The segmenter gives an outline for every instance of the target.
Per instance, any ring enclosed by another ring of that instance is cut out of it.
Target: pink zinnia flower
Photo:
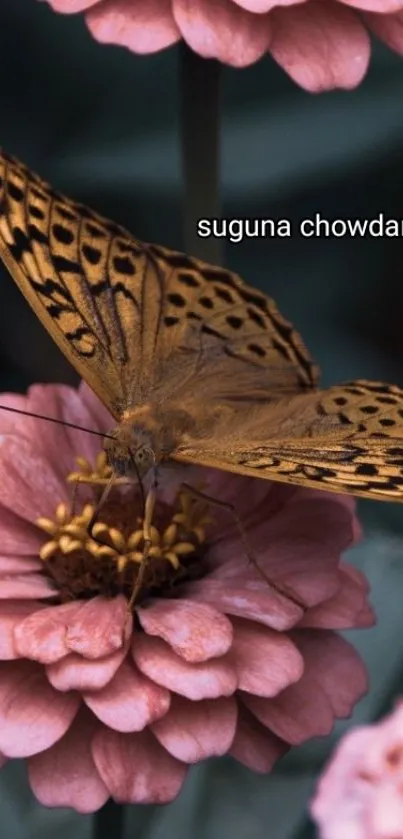
[[[116,487],[100,509],[91,539],[87,525],[109,471],[99,453],[101,441],[88,433],[0,411],[0,758],[27,758],[30,783],[37,798],[46,806],[70,806],[83,813],[97,810],[109,796],[120,802],[168,802],[178,794],[190,765],[209,757],[228,753],[257,772],[267,772],[290,745],[330,732],[335,718],[347,716],[366,688],[365,669],[353,647],[332,630],[372,624],[365,580],[359,572],[340,560],[340,553],[359,536],[353,499],[200,469],[191,477],[211,495],[235,504],[261,571],[274,583],[270,585],[248,561],[228,511],[177,495],[172,476],[159,496],[154,519],[154,542],[133,614],[126,608],[140,566],[142,536],[138,490],[134,484]],[[77,390],[61,385],[34,386],[26,396],[1,395],[0,404],[43,414],[104,432],[114,424],[85,384]],[[80,476],[97,480],[99,485],[79,484],[71,511],[72,484],[65,481],[79,455]]]
[[[152,53],[167,47],[183,38],[194,51],[207,58],[216,58],[224,63],[238,67],[248,66],[268,52],[299,85],[313,92],[339,87],[350,89],[358,85],[366,73],[370,56],[370,31],[392,48],[403,55],[403,0],[47,0],[55,11],[66,13],[84,12],[87,25],[95,38],[104,43],[120,44],[138,53]]]
[[[393,839],[403,839],[403,702],[399,701],[394,712],[378,723],[355,728],[343,737],[321,778],[311,808],[312,815],[318,825],[321,839]]]

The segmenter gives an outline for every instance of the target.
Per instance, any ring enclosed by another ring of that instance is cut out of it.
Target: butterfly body
[[[0,257],[39,319],[69,360],[117,421],[112,440],[104,441],[110,463],[118,474],[146,474],[155,465],[171,462],[205,466],[265,479],[388,500],[403,501],[403,390],[396,385],[360,380],[320,390],[319,371],[299,335],[269,297],[245,283],[234,273],[160,246],[142,243],[118,225],[58,193],[16,159],[0,151]]]
[[[116,475],[134,478],[144,477],[152,467],[156,466],[169,459],[180,443],[195,426],[195,420],[189,413],[174,405],[170,406],[165,406],[164,410],[159,412],[149,404],[145,404],[135,409],[125,411],[120,422],[108,435],[104,441],[104,448],[109,463]]]

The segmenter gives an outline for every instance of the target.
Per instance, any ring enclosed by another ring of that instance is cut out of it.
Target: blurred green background
[[[99,46],[88,34],[81,16],[62,17],[37,0],[3,0],[0,6],[1,145],[50,180],[53,185],[128,227],[140,238],[182,249],[181,184],[179,125],[178,47],[151,57],[138,57],[118,47]],[[228,217],[281,217],[297,221],[318,211],[326,217],[371,217],[382,211],[390,217],[403,217],[403,60],[375,44],[370,72],[358,91],[312,95],[297,88],[269,58],[243,71],[222,68],[223,214]],[[403,242],[399,239],[300,239],[249,240],[226,246],[225,263],[275,298],[283,314],[295,323],[322,369],[325,385],[355,377],[380,378],[403,385]],[[226,831],[235,839],[308,839],[316,834],[307,816],[307,801],[324,760],[349,722],[337,726],[334,736],[317,740],[291,753],[269,777],[256,776],[229,760],[211,761],[192,770],[179,800],[166,808],[129,808],[126,837],[220,839]],[[366,538],[349,555],[369,576],[379,625],[370,631],[347,633],[365,657],[371,676],[371,692],[357,707],[353,722],[376,719],[403,689],[402,639],[403,635],[403,508],[388,503],[358,502]],[[32,381],[75,381],[74,374],[40,325],[3,268],[0,272],[0,389],[22,390]],[[57,832],[59,839],[88,839],[93,821],[67,810],[48,811],[38,805],[29,791],[23,763],[9,763],[0,775],[0,819],[3,835],[19,839],[45,839]]]

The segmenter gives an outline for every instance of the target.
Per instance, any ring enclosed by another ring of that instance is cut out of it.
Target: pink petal
[[[98,0],[47,0],[47,1],[54,11],[61,13],[67,14],[71,14],[83,11],[97,4]]]
[[[368,13],[363,15],[364,21],[372,32],[380,39],[386,43],[389,48],[395,50],[398,54],[403,54],[403,12],[398,12],[395,14],[385,15]]]
[[[123,647],[131,634],[131,618],[128,614],[126,600],[122,595],[113,599],[99,597],[83,602],[77,601],[47,608],[29,616],[16,627],[15,634],[16,647],[21,656],[37,660],[45,664],[54,663],[72,651],[92,660],[104,657]]]
[[[86,22],[93,36],[102,43],[110,43],[119,44],[128,48],[137,53],[144,54],[156,52],[176,43],[181,37],[172,15],[171,4],[170,0],[138,0],[105,0],[96,4],[86,15]]]
[[[81,813],[91,813],[100,808],[109,797],[109,793],[98,773],[91,754],[91,745],[95,724],[89,713],[80,712],[66,733],[55,745],[28,759],[28,770],[30,785],[37,799],[46,807],[70,807]]]
[[[345,550],[353,541],[353,516],[350,510],[340,503],[338,496],[327,498],[324,492],[312,496],[295,494],[286,506],[267,522],[263,519],[253,534],[253,546],[256,550],[257,560],[267,577],[280,585],[284,585],[307,605],[312,606],[333,595],[340,588],[339,564],[341,551]]]
[[[189,664],[175,654],[171,648],[161,639],[139,635],[134,637],[132,644],[132,656],[140,671],[157,683],[190,699],[217,698],[221,696],[229,696],[233,694],[237,685],[236,676],[233,666],[225,659],[208,661],[203,663]]]
[[[303,617],[303,610],[293,602],[280,594],[273,588],[261,581],[250,580],[250,576],[231,581],[218,579],[218,571],[204,579],[181,588],[185,596],[192,596],[193,601],[206,602],[211,606],[228,614],[247,618],[257,621],[279,631],[284,631],[295,625]]]
[[[171,707],[166,716],[152,725],[152,730],[163,747],[176,758],[187,763],[195,763],[213,756],[220,756],[226,754],[232,743],[235,733],[237,718],[237,707],[234,698],[224,698],[191,702],[181,697],[173,696]]]
[[[299,623],[298,627],[309,627],[335,629],[351,628],[353,626],[363,626],[361,615],[365,615],[365,626],[373,625],[375,617],[366,600],[367,584],[361,578],[356,576],[356,570],[352,571],[348,566],[340,566],[340,575],[342,579],[340,590],[331,598],[307,611]]]
[[[333,757],[325,769],[324,774],[320,777],[315,797],[310,806],[311,815],[321,826],[326,827],[325,839],[338,839],[341,828],[344,836],[346,829],[354,828],[356,836],[360,839],[365,839],[366,834],[360,830],[360,822],[372,797],[371,785],[364,778],[360,779],[356,776],[365,766],[365,759],[369,748],[376,743],[377,735],[375,727],[366,726],[357,728],[347,733],[340,742]]]
[[[370,42],[368,34],[356,14],[331,0],[324,3],[319,0],[309,0],[309,2],[286,8],[274,8],[270,15],[273,31],[273,35],[270,50],[273,57],[296,82],[309,91],[317,92],[337,87],[351,89],[357,86],[365,74],[368,66],[370,55]]]
[[[24,661],[0,663],[0,751],[10,757],[27,757],[48,748],[63,736],[74,718],[80,703],[78,694],[61,694],[55,691],[48,682],[43,669],[35,663]]]
[[[247,694],[242,694],[242,701],[256,718],[279,738],[292,745],[299,745],[314,736],[329,734],[333,727],[334,717],[331,704],[318,682],[303,676],[298,683],[290,686],[277,696],[271,699],[265,699]]]
[[[131,663],[125,660],[108,686],[101,690],[85,693],[83,697],[87,705],[100,720],[107,726],[117,731],[124,732],[131,732],[144,730],[145,726],[165,715],[170,707],[170,692],[159,686],[137,671]]]
[[[244,67],[255,62],[265,54],[269,46],[271,33],[269,17],[256,17],[228,0],[190,0],[173,0],[173,14],[182,36],[192,49],[205,58],[214,58],[236,67]]]
[[[16,601],[0,601],[0,661],[19,659],[20,655],[16,648],[14,637],[14,630],[16,625],[26,616],[44,607],[36,602]]]
[[[56,506],[60,501],[68,502],[68,494],[67,485],[62,481],[57,479],[53,466],[45,461],[42,456],[37,453],[33,442],[23,439],[17,440],[13,438],[3,441],[0,446],[1,455],[0,460],[0,504],[8,508],[23,519],[35,524],[38,518],[42,516],[53,518]]]
[[[54,606],[35,611],[23,619],[15,626],[14,635],[15,647],[20,656],[47,664],[57,661],[67,655],[69,649],[66,643],[66,633],[69,622],[81,606],[77,601],[62,605]]]
[[[403,8],[403,0],[338,0],[346,5],[351,6],[355,9],[365,10],[369,12],[379,12],[386,16]]]
[[[26,430],[27,424],[25,415],[2,410],[3,406],[6,408],[9,407],[17,410],[28,411],[27,396],[18,394],[5,392],[1,394],[0,405],[0,435],[11,434],[20,434],[27,437]]]
[[[275,698],[267,700],[243,694],[242,701],[261,723],[271,729],[277,736],[294,745],[304,742],[312,736],[329,734],[333,726],[334,718],[348,716],[357,700],[365,693],[367,686],[367,679],[364,666],[354,648],[346,641],[335,633],[328,631],[295,630],[289,634],[304,656],[304,673],[299,682],[287,688]]]
[[[159,636],[169,644],[177,654],[189,662],[200,662],[225,654],[231,646],[232,640],[232,626],[230,621],[216,610],[205,604],[198,604],[190,600],[155,600],[143,608],[138,608],[137,612],[141,625],[148,635]]]
[[[99,690],[109,683],[126,657],[128,649],[128,644],[107,656],[94,660],[88,660],[77,654],[70,654],[61,660],[47,666],[47,675],[50,682],[58,691],[64,691],[76,690],[80,691]]]
[[[35,555],[39,553],[40,548],[46,539],[46,535],[34,525],[26,521],[25,517],[17,516],[13,510],[0,504],[0,530],[2,551],[5,553],[16,554],[24,556]]]
[[[124,646],[127,640],[131,637],[132,629],[132,616],[127,609],[127,599],[122,595],[113,598],[97,597],[80,604],[75,614],[67,627],[66,643],[70,651],[80,654],[87,658],[94,660],[110,654]]]
[[[13,575],[9,577],[0,577],[0,600],[15,599],[26,599],[35,600],[43,598],[50,598],[55,596],[55,589],[51,582],[43,574],[32,574]]]
[[[92,753],[99,774],[115,801],[125,803],[165,803],[171,801],[178,795],[186,775],[187,767],[175,759],[164,750],[148,730],[132,734],[120,734],[103,727],[95,733],[92,743]]]
[[[324,630],[320,632],[313,630],[295,630],[289,634],[304,657],[304,676],[319,681],[321,686],[330,702],[336,717],[345,717],[349,716],[355,704],[366,692],[368,688],[368,679],[366,669],[359,655],[353,646],[345,639],[336,633]]]
[[[233,0],[241,7],[253,13],[261,14],[266,12],[277,6],[283,6],[294,5],[299,2],[306,2],[306,0]]]
[[[43,457],[46,462],[50,462],[58,478],[64,482],[66,477],[76,466],[75,461],[76,455],[81,455],[93,462],[101,447],[102,439],[87,432],[54,423],[30,419],[30,437],[34,440],[36,449]],[[28,409],[35,413],[41,414],[81,426],[95,431],[99,430],[98,424],[94,423],[92,415],[86,406],[78,390],[65,385],[33,385],[28,391]]]
[[[24,555],[10,556],[2,555],[0,558],[0,577],[15,574],[28,574],[31,572],[42,572],[44,567],[43,562],[36,557]]]
[[[289,746],[269,731],[250,714],[244,706],[239,705],[238,722],[235,736],[229,752],[230,755],[253,771],[266,774],[270,772],[277,760],[287,752]]]
[[[234,641],[230,657],[234,664],[238,675],[238,689],[261,696],[274,697],[290,684],[297,681],[301,678],[304,668],[304,659],[293,643],[286,635],[280,634],[251,622],[238,619],[234,621]]]
[[[375,794],[371,813],[368,819],[369,825],[373,835],[383,837],[397,837],[402,836],[403,814],[403,802],[400,787],[395,783],[389,781],[389,783],[385,783],[379,788]]]

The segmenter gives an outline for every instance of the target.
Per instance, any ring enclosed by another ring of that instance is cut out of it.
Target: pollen
[[[103,452],[97,458],[94,467],[83,457],[75,459],[79,469],[68,476],[68,482],[85,483],[94,487],[95,501],[83,505],[79,513],[63,503],[57,504],[54,519],[39,518],[36,523],[48,536],[40,551],[45,570],[52,578],[63,602],[78,598],[89,598],[98,594],[109,596],[123,593],[130,597],[141,568],[139,600],[158,593],[168,597],[175,584],[200,575],[206,547],[206,529],[212,521],[207,504],[194,497],[186,490],[179,490],[172,505],[157,499],[149,537],[151,544],[143,567],[145,543],[139,496],[136,486],[129,494],[114,483],[112,492],[98,510],[96,487],[108,483],[111,475]]]

